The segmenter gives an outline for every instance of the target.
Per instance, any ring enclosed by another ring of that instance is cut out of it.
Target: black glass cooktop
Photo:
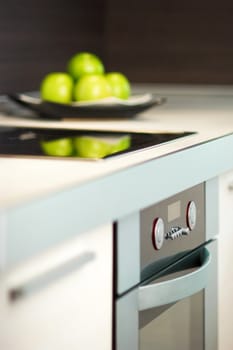
[[[77,130],[61,129],[52,129],[48,128],[44,129],[40,128],[10,127],[0,126],[0,156],[8,156],[39,157],[45,157],[56,158],[60,157],[69,159],[73,158],[84,159],[104,159],[118,155],[133,152],[169,142],[173,141],[179,138],[185,137],[193,134],[193,132],[165,133],[137,132],[126,132],[104,131]],[[51,153],[45,151],[42,146],[43,142],[48,144],[51,141],[68,140],[70,146],[74,140],[83,136],[92,138],[105,139],[127,139],[128,144],[124,146],[127,149],[115,149],[114,153],[104,155],[90,156],[81,156],[75,152],[72,151],[64,154],[54,153],[54,148]]]

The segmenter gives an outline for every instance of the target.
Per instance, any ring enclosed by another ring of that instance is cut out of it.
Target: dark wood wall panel
[[[9,0],[1,4],[0,19],[0,93],[36,89],[43,76],[51,71],[63,71],[66,67],[66,63],[69,57],[77,51],[89,50],[102,56],[103,52],[103,38],[104,22],[103,18],[105,11],[105,0],[78,0],[74,1],[56,0],[45,1],[45,0],[36,1],[28,0]]]
[[[192,83],[233,83],[233,3],[228,0],[217,1],[203,0],[196,0],[195,2],[179,0],[173,1],[158,0],[154,1],[138,1],[109,0],[107,9],[106,38],[106,59],[109,69],[124,71],[131,80],[139,82]]]
[[[77,51],[87,50],[97,54],[104,60],[107,70],[119,70],[126,74],[132,82],[190,83],[216,83],[233,84],[233,2],[229,0],[216,1],[204,0],[187,1],[183,0],[75,0],[42,0],[35,2],[31,0],[8,0],[1,4],[0,19],[0,93],[37,89],[42,77],[49,72],[65,70],[66,63],[69,57]]]

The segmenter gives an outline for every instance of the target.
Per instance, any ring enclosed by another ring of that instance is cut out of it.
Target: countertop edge
[[[7,234],[2,233],[0,240],[5,248],[5,260],[1,265],[10,266],[53,246],[100,225],[113,221],[130,213],[160,201],[174,194],[219,175],[233,168],[233,158],[231,152],[226,151],[233,148],[233,135],[227,135],[186,149],[121,170],[77,187],[73,187],[43,198],[32,201],[21,206],[11,208],[0,212],[0,218],[4,225]]]

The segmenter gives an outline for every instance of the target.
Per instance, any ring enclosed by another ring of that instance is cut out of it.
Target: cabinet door
[[[0,349],[5,350],[63,350],[92,349],[111,350],[112,316],[112,226],[108,225],[93,231],[82,234],[65,244],[14,269],[0,275]]]
[[[233,291],[233,170],[220,177],[219,182],[219,211],[220,209],[219,224],[220,231],[219,240],[219,350],[229,350],[233,349],[232,317],[232,308],[231,310]]]

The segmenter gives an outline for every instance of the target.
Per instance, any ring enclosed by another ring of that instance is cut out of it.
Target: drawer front
[[[0,276],[0,349],[9,350],[71,350],[80,348],[85,349],[111,350],[112,314],[112,229],[111,224],[96,230],[80,235],[75,239],[34,259],[19,267]]]

